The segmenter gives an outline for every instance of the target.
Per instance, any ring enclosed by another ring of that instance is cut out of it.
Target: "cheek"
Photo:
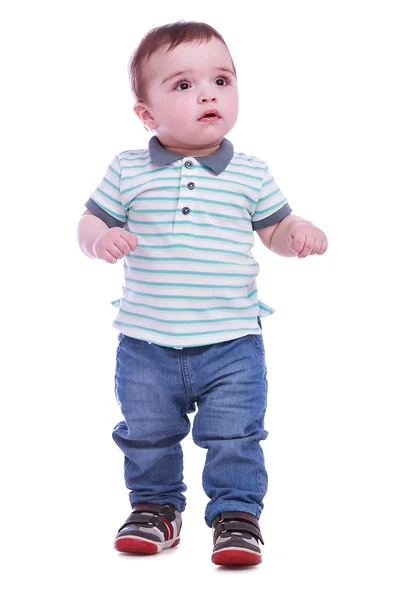
[[[227,101],[227,106],[230,113],[232,117],[233,117],[237,116],[238,112],[238,98],[237,94],[232,94]]]
[[[237,88],[236,88],[232,90],[230,94],[230,98],[229,99],[232,106],[237,108],[238,104],[238,92]]]
[[[192,114],[193,112],[188,105],[187,101],[181,97],[178,97],[171,107],[169,113],[174,122],[182,122],[191,119],[193,115]]]

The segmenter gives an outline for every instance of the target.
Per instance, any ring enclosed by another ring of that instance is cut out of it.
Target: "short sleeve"
[[[116,225],[123,226],[127,220],[127,212],[121,200],[120,191],[120,187],[121,167],[117,156],[116,155],[109,166],[101,183],[91,195],[90,199],[84,205],[97,216],[107,223],[110,227]]]
[[[253,230],[258,230],[277,223],[290,214],[292,210],[288,204],[286,198],[277,185],[266,163],[259,198],[254,212],[252,215],[252,222]]]

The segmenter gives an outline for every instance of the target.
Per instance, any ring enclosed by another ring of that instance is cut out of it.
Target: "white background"
[[[1,317],[1,533],[3,598],[83,598],[178,597],[193,594],[239,598],[253,593],[270,599],[399,598],[399,466],[398,305],[399,133],[399,21],[394,2],[343,1],[185,2],[81,2],[21,2],[9,5],[1,17],[2,272]],[[273,256],[256,237],[254,253],[262,268],[258,281],[260,297],[277,311],[262,323],[270,379],[266,427],[270,434],[264,445],[270,482],[261,522],[266,542],[260,568],[223,571],[210,563],[211,533],[202,519],[207,499],[200,484],[205,453],[188,438],[184,442],[187,503],[180,547],[155,557],[125,557],[112,549],[114,534],[130,511],[123,479],[122,456],[111,439],[111,431],[120,416],[113,389],[116,332],[111,326],[116,311],[109,302],[120,295],[123,268],[86,258],[77,246],[75,231],[85,202],[101,180],[113,155],[126,149],[146,147],[149,136],[133,112],[127,72],[129,56],[149,28],[179,19],[207,21],[224,35],[238,70],[241,115],[229,138],[238,150],[264,158],[296,214],[309,219],[328,233],[329,252],[303,260]]]

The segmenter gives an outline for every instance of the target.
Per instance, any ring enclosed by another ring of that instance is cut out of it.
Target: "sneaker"
[[[214,547],[212,555],[212,563],[219,565],[226,565],[243,566],[260,564],[262,560],[261,551],[259,547],[259,541],[264,544],[258,522],[257,518],[250,514],[242,512],[224,512],[216,517],[212,523],[213,533]]]
[[[114,548],[118,551],[127,553],[154,554],[162,550],[173,547],[178,545],[180,541],[179,535],[182,522],[181,513],[177,511],[173,505],[169,504],[164,505],[150,504],[139,504],[133,507],[133,511],[118,532],[114,542]]]

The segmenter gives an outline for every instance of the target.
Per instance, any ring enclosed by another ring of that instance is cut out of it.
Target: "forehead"
[[[212,38],[209,42],[192,42],[179,45],[169,52],[167,52],[167,46],[162,47],[149,59],[147,67],[152,79],[160,82],[166,77],[175,71],[198,70],[207,70],[224,67],[228,69],[232,69],[232,61],[229,52],[224,44],[216,38]]]

